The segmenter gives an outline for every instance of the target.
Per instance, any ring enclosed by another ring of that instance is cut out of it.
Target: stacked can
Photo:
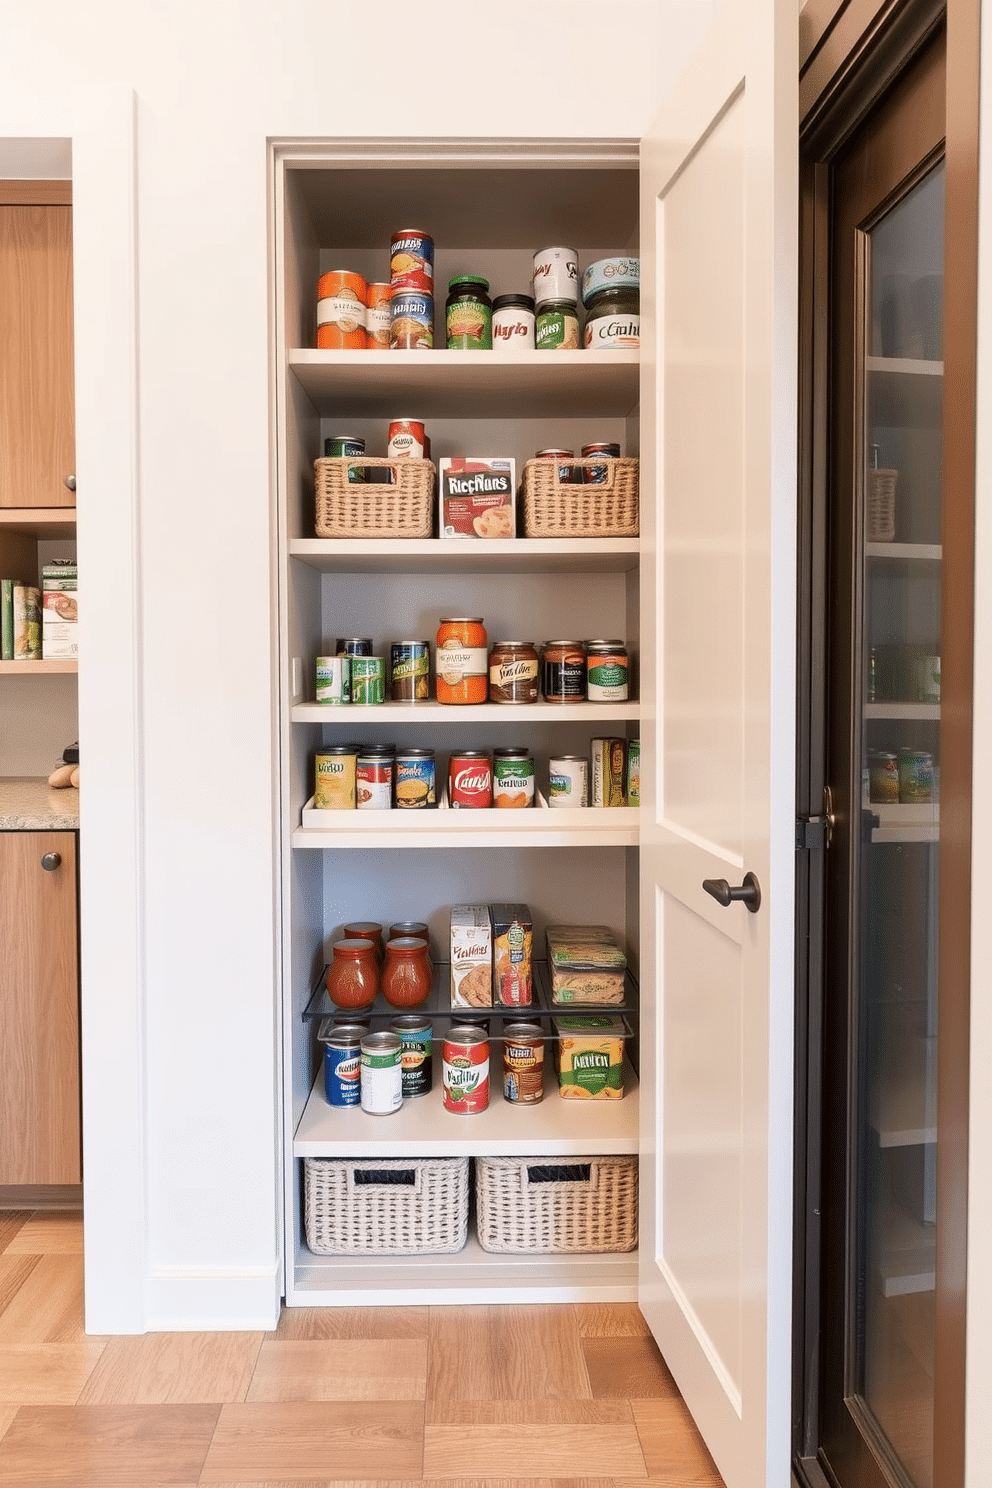
[[[318,282],[317,321],[317,346],[321,349],[365,349],[367,345],[367,301],[368,287],[363,277],[354,271],[336,268],[321,275]]]
[[[390,349],[429,349],[433,347],[434,307],[434,240],[419,228],[401,230],[391,236]]]
[[[576,349],[580,346],[578,304],[579,283],[578,256],[574,247],[554,246],[537,251],[534,256],[535,345],[537,350]]]

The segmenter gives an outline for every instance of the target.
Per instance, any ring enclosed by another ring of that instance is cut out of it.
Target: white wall
[[[119,582],[138,581],[136,735],[144,741],[138,788],[140,964],[132,994],[143,1025],[141,1069],[121,1074],[112,1029],[101,1030],[100,951],[84,965],[84,996],[91,1014],[83,1081],[110,1101],[118,1085],[127,1096],[116,1113],[122,1132],[140,1132],[137,1161],[118,1162],[106,1129],[86,1147],[88,1324],[91,1330],[265,1325],[277,1295],[276,986],[268,390],[266,136],[638,136],[683,54],[718,0],[620,0],[613,5],[421,0],[414,30],[399,43],[367,23],[356,5],[314,0],[94,0],[88,7],[53,0],[43,6],[5,8],[0,90],[49,97],[65,89],[133,88],[136,98],[138,528],[136,550]],[[114,656],[98,655],[81,662],[81,731],[85,690],[113,679]],[[120,1274],[139,1271],[125,1308],[113,1298],[115,1261]],[[116,1183],[133,1221],[115,1235],[111,1204]],[[112,786],[96,783],[88,809],[112,808]],[[101,745],[97,727],[80,744],[91,762]],[[101,521],[90,497],[90,543]]]

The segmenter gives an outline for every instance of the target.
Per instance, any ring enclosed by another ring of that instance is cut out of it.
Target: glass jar
[[[343,932],[344,937],[350,939],[363,939],[371,941],[374,947],[378,965],[381,969],[384,959],[383,928],[380,924],[373,922],[352,922],[344,927]]]
[[[629,698],[629,658],[624,642],[620,640],[590,640],[586,642],[587,662],[587,700],[592,701],[623,701]]]
[[[536,703],[538,699],[539,657],[532,641],[505,640],[494,643],[489,660],[489,698],[491,702],[501,704]]]
[[[546,701],[560,703],[580,702],[586,700],[586,655],[582,641],[551,640],[544,643],[541,654],[542,694]]]
[[[373,942],[367,939],[347,938],[332,943],[333,958],[326,975],[326,987],[329,998],[338,1007],[350,1009],[372,1006],[379,989],[379,971]]]
[[[429,958],[427,941],[421,938],[404,936],[389,940],[385,947],[385,963],[382,974],[381,988],[384,999],[393,1007],[402,1008],[418,1007],[428,999],[434,975]]]
[[[584,332],[584,346],[591,350],[632,350],[639,347],[639,287],[623,284],[616,284],[591,295],[586,303],[586,316]]]
[[[482,619],[478,617],[443,617],[440,622],[436,638],[436,695],[438,703],[458,705],[472,705],[486,702],[488,693],[488,636]]]
[[[578,349],[580,343],[578,311],[574,300],[553,300],[539,303],[536,311],[535,334],[535,350]]]
[[[449,280],[449,292],[446,302],[446,344],[448,349],[492,350],[492,304],[489,294],[489,281],[481,276],[464,275]]]

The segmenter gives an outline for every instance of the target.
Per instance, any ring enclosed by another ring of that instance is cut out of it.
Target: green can
[[[362,705],[374,705],[383,704],[385,700],[386,678],[386,665],[385,658],[381,656],[352,656],[351,661],[351,703]]]
[[[563,300],[544,301],[538,305],[536,316],[535,345],[537,350],[579,349],[579,321],[575,302]]]
[[[626,803],[628,807],[638,807],[640,803],[640,743],[637,739],[628,741],[627,752]]]
[[[492,350],[492,307],[489,295],[489,281],[481,276],[465,275],[449,280],[449,293],[446,303],[446,344],[448,349]]]

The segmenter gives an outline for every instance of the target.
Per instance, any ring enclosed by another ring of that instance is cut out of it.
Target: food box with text
[[[446,539],[502,539],[515,537],[515,460],[511,458],[489,457],[446,457],[439,460],[440,535]]]
[[[452,905],[450,916],[450,951],[451,1007],[473,1008],[492,1007],[492,948],[490,919],[487,905]]]

